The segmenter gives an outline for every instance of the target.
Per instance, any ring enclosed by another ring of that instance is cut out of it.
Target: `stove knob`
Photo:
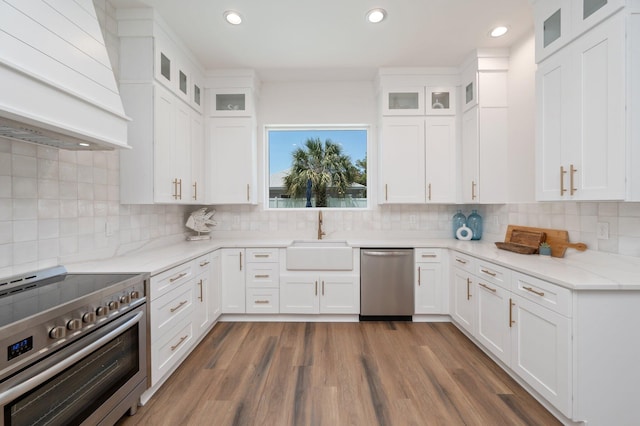
[[[49,331],[49,334],[50,338],[55,339],[59,339],[65,337],[66,333],[66,331],[65,327],[61,326],[56,326]]]
[[[79,319],[72,319],[67,322],[67,329],[72,331],[80,329],[82,326],[82,321]]]
[[[109,310],[118,310],[120,306],[120,302],[116,301],[110,301],[108,305]]]
[[[108,308],[103,306],[101,306],[96,309],[96,315],[98,316],[102,316],[107,315],[108,312]]]
[[[139,291],[133,290],[135,291],[131,291],[130,296],[132,300],[138,299],[140,298],[140,294]]]
[[[94,312],[87,312],[82,315],[82,321],[85,323],[91,323],[95,322],[96,318],[96,313]]]
[[[125,304],[129,304],[131,299],[129,294],[126,294],[120,297],[120,303]]]

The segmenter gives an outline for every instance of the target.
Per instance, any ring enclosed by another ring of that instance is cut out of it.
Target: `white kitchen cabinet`
[[[211,98],[209,113],[210,116],[227,117],[249,117],[253,116],[254,112],[252,93],[251,88],[217,88],[215,89],[209,89]]]
[[[455,202],[455,170],[456,154],[455,117],[390,117],[382,119],[381,148],[381,169],[383,189],[383,203],[438,203]]]
[[[382,191],[381,203],[390,204],[397,203],[401,204],[416,203],[424,203],[426,186],[425,177],[425,122],[423,118],[396,117],[397,118],[383,118],[380,145],[380,164]]]
[[[508,53],[499,50],[495,52],[476,53],[462,71],[464,111],[462,119],[462,128],[461,169],[458,174],[461,178],[461,201],[465,203],[503,203],[507,201],[508,163],[508,120],[507,85]]]
[[[333,273],[323,274],[310,272],[285,275],[281,275],[280,284],[280,312],[290,314],[360,314],[360,295],[359,276],[351,274],[337,274]]]
[[[415,249],[414,253],[416,270],[415,279],[415,295],[414,293],[415,306],[414,310],[415,314],[444,314],[448,312],[448,293],[446,290],[446,283],[444,279],[443,262],[443,254],[441,249]]]
[[[626,195],[626,132],[625,37],[626,31],[625,14],[621,12],[592,29],[538,65],[536,76],[537,108],[537,154],[536,159],[537,199],[545,201],[558,200],[623,200]]]
[[[205,155],[206,150],[204,138],[204,123],[201,115],[195,111],[191,111],[191,115],[190,119],[191,125],[190,133],[191,139],[191,160],[190,191],[190,200],[194,203],[198,202],[205,203],[206,190]]]
[[[212,273],[211,262],[211,253],[193,260],[193,265],[195,277],[193,280],[194,302],[195,307],[194,314],[194,331],[197,338],[205,334],[208,330],[213,321],[211,305],[213,303],[211,299],[215,296],[211,290]]]
[[[457,109],[457,104],[456,100],[457,96],[457,92],[455,87],[426,87],[425,105],[425,115],[451,115],[455,116]]]
[[[279,313],[279,291],[280,283],[279,270],[280,266],[279,262],[278,249],[272,248],[247,248],[245,252],[246,256],[246,313],[254,313],[275,314]]]
[[[453,267],[451,273],[451,305],[450,312],[453,320],[471,334],[475,334],[476,324],[476,319],[475,284],[472,275],[467,271],[458,267]]]
[[[403,116],[416,115],[424,115],[425,111],[425,88],[422,86],[399,86],[401,87],[385,88],[382,92],[382,115],[387,116],[399,115]]]
[[[512,356],[510,365],[513,371],[517,374],[561,412],[571,418],[571,323],[570,319],[519,296],[513,296],[511,339]]]
[[[238,117],[230,118],[208,117],[207,122],[207,144],[209,151],[207,156],[208,172],[207,184],[208,202],[214,204],[257,204],[257,155],[256,128],[255,121],[251,118],[242,118]]]
[[[222,296],[221,255],[220,250],[215,250],[211,255],[211,265],[209,291],[210,295],[209,300],[209,315],[212,322],[216,322],[222,313]]]
[[[511,296],[510,291],[498,285],[493,284],[484,280],[476,278],[477,312],[477,324],[476,337],[482,345],[502,361],[507,364],[510,364],[511,354],[510,312]]]
[[[222,314],[230,314],[245,313],[246,309],[245,292],[246,294],[245,281],[245,249],[220,249],[222,300]]]

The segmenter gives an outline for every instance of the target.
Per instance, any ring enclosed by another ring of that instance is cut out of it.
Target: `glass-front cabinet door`
[[[213,96],[210,114],[217,116],[251,116],[253,108],[249,89],[213,89],[212,98]]]
[[[575,2],[574,9],[572,13],[573,17],[572,27],[572,31],[577,35],[581,34],[610,16],[620,9],[625,5],[625,0],[574,0]]]
[[[571,16],[574,11],[572,9],[572,2],[577,0],[540,0],[535,4],[534,11],[535,41],[536,57],[536,62],[539,63],[546,57],[559,49],[569,41],[570,37]]]
[[[395,115],[425,115],[425,91],[423,86],[418,87],[403,87],[383,90],[382,108],[383,114],[388,116]]]
[[[455,115],[456,111],[456,91],[455,87],[427,87],[426,92],[426,115]]]

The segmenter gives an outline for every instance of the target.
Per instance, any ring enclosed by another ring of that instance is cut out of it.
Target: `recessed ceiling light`
[[[495,38],[500,37],[504,35],[508,32],[508,27],[504,26],[498,26],[491,30],[490,35]]]
[[[384,20],[386,16],[386,12],[385,10],[380,8],[370,10],[366,15],[366,18],[368,22],[373,23],[378,23]]]
[[[88,143],[81,142],[77,144],[80,146],[84,147],[88,147],[91,145]]]
[[[230,10],[226,10],[223,15],[226,21],[231,24],[234,25],[238,25],[243,22],[242,21],[242,17],[238,12]]]

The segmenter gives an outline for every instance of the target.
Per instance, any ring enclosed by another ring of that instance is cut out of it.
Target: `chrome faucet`
[[[326,234],[322,229],[323,222],[323,218],[322,211],[319,210],[318,213],[318,240],[321,240],[324,235],[326,235]]]

